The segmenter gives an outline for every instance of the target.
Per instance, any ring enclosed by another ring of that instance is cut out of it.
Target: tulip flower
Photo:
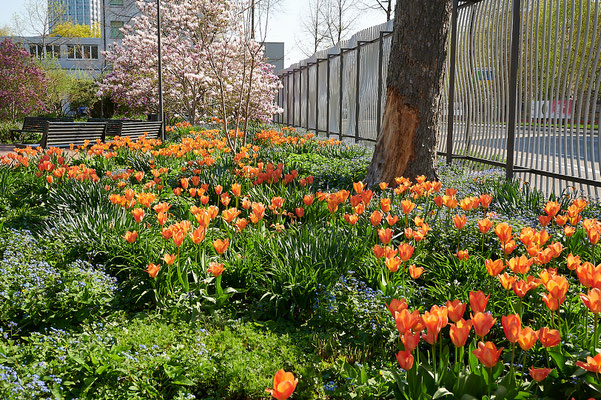
[[[593,357],[588,356],[587,358],[587,362],[585,363],[582,361],[576,361],[575,365],[586,370],[597,374],[601,373],[601,353],[599,353]]]
[[[134,232],[127,231],[125,235],[123,237],[129,244],[134,243],[137,238],[137,231],[132,231]]]
[[[384,247],[382,247],[377,244],[373,246],[373,251],[376,258],[383,258],[386,252],[386,248]]]
[[[389,226],[393,226],[394,225],[398,222],[399,218],[398,216],[393,216],[389,214],[386,218],[386,221]]]
[[[518,341],[519,335],[521,331],[521,317],[517,314],[513,314],[502,317],[502,324],[505,335],[507,339],[510,343],[515,343]]]
[[[220,276],[223,272],[225,268],[223,263],[211,262],[209,265],[208,272],[212,274],[215,278],[216,277]]]
[[[353,188],[357,194],[358,194],[362,193],[366,185],[362,182],[354,182],[353,184]]]
[[[380,201],[380,207],[382,211],[382,212],[386,213],[390,212],[391,208],[391,199],[387,198],[382,198]]]
[[[580,298],[585,305],[589,310],[595,314],[601,313],[601,290],[597,288],[592,288],[594,289],[589,290],[588,295],[581,293]]]
[[[406,351],[399,351],[396,355],[397,360],[401,368],[407,371],[411,369],[413,365],[414,361],[414,358],[410,351],[404,350]]]
[[[193,242],[193,243],[197,245],[204,240],[205,236],[205,230],[203,227],[199,227],[192,231],[190,235]]]
[[[464,228],[467,222],[467,219],[465,215],[455,215],[453,218],[454,226],[455,224],[456,228],[460,230],[460,229]]]
[[[412,256],[415,249],[414,247],[409,244],[405,242],[402,242],[398,247],[399,253],[399,257],[405,262],[407,262]]]
[[[378,231],[378,235],[380,239],[383,244],[389,244],[392,238],[392,230],[389,228],[385,228],[387,229],[379,229]]]
[[[139,208],[135,208],[132,210],[132,214],[136,222],[140,223],[144,217],[145,213],[143,209]]]
[[[480,197],[480,203],[484,209],[487,209],[492,201],[493,197],[489,194],[482,194]]]
[[[554,217],[558,214],[561,209],[561,205],[557,202],[548,201],[545,206],[544,210],[547,215],[553,217]]]
[[[168,265],[172,265],[175,261],[177,257],[176,255],[165,254],[163,257],[163,259],[167,264]]]
[[[504,263],[502,259],[500,259],[494,260],[489,259],[485,260],[485,266],[490,276],[494,277],[498,275],[502,272],[505,267]]]
[[[487,218],[483,219],[478,221],[478,227],[480,231],[482,234],[486,234],[490,230],[492,226],[492,222]]]
[[[359,216],[355,214],[350,215],[348,214],[344,214],[344,217],[345,221],[351,225],[355,225],[358,221]]]
[[[446,306],[448,312],[448,316],[451,321],[456,322],[462,319],[463,316],[468,305],[460,302],[462,301],[455,299],[457,300],[451,301],[447,301]]]
[[[500,355],[504,348],[504,347],[497,349],[494,343],[490,342],[482,343],[484,342],[478,342],[478,348],[473,351],[474,356],[479,359],[482,364],[489,368],[493,368],[497,363]]]
[[[307,206],[311,206],[313,204],[314,200],[314,199],[313,195],[305,195],[303,198],[303,203]]]
[[[161,268],[161,265],[159,264],[156,265],[152,263],[149,263],[146,271],[149,275],[152,278],[156,278],[157,275]]]
[[[530,350],[534,345],[538,339],[538,331],[534,331],[529,327],[524,327],[520,332],[518,336],[518,340],[517,342],[524,351]]]
[[[400,258],[396,257],[391,257],[393,258],[386,258],[385,262],[385,266],[392,272],[397,272],[402,262]]]
[[[574,256],[571,252],[567,257],[566,261],[567,263],[567,267],[570,271],[574,271],[575,270],[581,265],[581,261],[580,256]]]
[[[421,337],[420,332],[412,333],[410,331],[406,331],[405,333],[401,335],[401,339],[405,347],[405,351],[411,352],[417,348],[419,341]]]
[[[496,225],[495,230],[495,232],[497,236],[502,244],[508,243],[512,238],[512,229],[510,225],[504,222]]]
[[[518,257],[514,257],[508,260],[507,264],[511,270],[515,273],[523,274],[527,274],[531,267],[534,262],[534,259],[529,258],[524,255]]]
[[[421,276],[424,270],[424,268],[415,266],[416,265],[412,265],[410,266],[409,267],[409,273],[412,279],[416,280],[417,279]]]
[[[422,333],[422,339],[428,343],[428,344],[433,345],[437,342],[438,334],[438,333],[433,332],[429,331],[426,333]]]
[[[546,378],[553,369],[547,368],[534,368],[530,367],[529,370],[531,376],[535,381],[540,382]]]
[[[464,319],[460,319],[454,324],[450,324],[450,331],[449,333],[451,340],[456,347],[464,347],[469,335],[472,325],[472,320],[465,321]]]
[[[483,292],[481,291],[476,292],[470,291],[469,296],[470,307],[474,313],[483,312],[485,311],[487,303],[489,299],[490,295],[485,296]]]
[[[402,200],[401,202],[401,206],[402,212],[406,215],[408,215],[416,207],[415,203],[414,203],[409,200]]]
[[[469,258],[469,254],[468,250],[460,250],[454,255],[460,260],[466,260]]]
[[[224,240],[218,239],[213,242],[213,246],[218,254],[222,254],[226,251],[229,246],[229,237]]]
[[[474,329],[477,336],[483,337],[487,335],[492,327],[493,327],[496,321],[490,313],[478,312],[471,318]]]
[[[561,342],[560,333],[557,329],[549,329],[548,327],[544,327],[539,330],[539,339],[543,347],[548,348],[557,346]]]
[[[511,290],[517,278],[514,276],[509,275],[508,273],[505,273],[501,275],[498,275],[498,278],[505,290]]]
[[[274,377],[273,384],[273,389],[266,389],[266,391],[276,399],[279,400],[286,400],[291,396],[295,389],[297,385],[298,381],[291,372],[287,372],[282,369],[280,369]]]
[[[404,309],[407,309],[408,307],[407,303],[405,299],[398,300],[396,299],[392,299],[390,303],[391,304],[386,304],[386,306],[393,316],[394,318],[395,312],[400,312]]]
[[[406,332],[414,327],[418,321],[419,317],[419,311],[417,310],[410,312],[406,309],[404,309],[399,312],[395,312],[394,319],[395,317],[395,323],[398,331],[402,334]]]

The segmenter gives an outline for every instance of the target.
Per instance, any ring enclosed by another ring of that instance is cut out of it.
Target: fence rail
[[[504,167],[508,178],[518,177],[547,193],[558,193],[569,187],[576,187],[590,196],[599,197],[601,190],[601,125],[599,121],[601,106],[601,0],[485,0],[478,3],[455,0],[448,54],[444,80],[441,121],[438,138],[438,152],[449,161],[462,160],[474,168],[481,163]],[[278,93],[278,102],[285,112],[275,117],[277,122],[360,143],[374,144],[381,127],[393,21],[370,28],[279,73],[284,87]]]

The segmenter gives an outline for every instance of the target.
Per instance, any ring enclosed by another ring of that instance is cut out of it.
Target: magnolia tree
[[[241,128],[250,120],[269,121],[279,109],[273,100],[280,84],[271,67],[264,62],[262,50],[258,44],[247,38],[238,21],[242,4],[227,0],[218,2],[213,0],[162,0],[161,17],[163,88],[165,111],[170,114],[187,116],[193,124],[206,117],[217,117],[224,121],[225,130]],[[155,2],[137,1],[141,13],[122,29],[124,35],[121,44],[112,45],[105,55],[107,62],[112,66],[112,70],[99,85],[100,95],[109,95],[117,104],[137,112],[156,112],[158,107],[157,41]],[[235,149],[236,143],[229,144]]]
[[[11,41],[6,39],[0,43],[0,119],[7,119],[13,121],[20,119],[29,114],[42,111],[46,111],[44,103],[46,96],[46,84],[47,80],[44,72],[37,64],[30,54],[16,45]]]

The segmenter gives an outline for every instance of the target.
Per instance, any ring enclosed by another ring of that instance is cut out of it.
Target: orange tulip
[[[373,247],[374,256],[375,254],[376,258],[383,258],[386,252],[386,248],[384,247],[382,247],[377,244]]]
[[[393,216],[389,214],[386,218],[386,221],[389,226],[393,226],[394,225],[398,222],[399,218],[398,216]]]
[[[296,208],[295,209],[295,213],[298,218],[302,218],[304,216],[305,212],[304,208],[302,207],[298,207]]]
[[[140,223],[144,217],[145,213],[143,209],[139,208],[135,208],[132,210],[132,214],[136,222]]]
[[[561,341],[560,332],[555,329],[549,329],[548,327],[544,327],[539,330],[539,339],[541,343],[545,348],[557,346]]]
[[[353,184],[353,188],[355,191],[355,192],[359,194],[362,193],[366,185],[364,183],[360,182],[354,182]]]
[[[587,363],[581,362],[583,361],[578,361],[574,364],[577,364],[575,365],[586,370],[597,374],[601,373],[601,353],[599,353],[593,357],[588,356],[587,359]]]
[[[208,272],[212,274],[215,278],[219,276],[223,273],[224,269],[224,265],[223,263],[211,262],[209,265]]]
[[[507,339],[510,343],[517,343],[521,330],[521,317],[517,314],[513,314],[502,317],[502,324],[505,335]]]
[[[127,231],[125,235],[123,237],[127,242],[132,243],[137,239],[137,231],[132,231],[134,232]]]
[[[248,222],[248,220],[244,218],[240,218],[236,220],[235,224],[238,232],[241,232],[246,226]]]
[[[199,227],[192,231],[190,235],[193,242],[193,243],[197,245],[204,240],[205,236],[205,230],[203,227]]]
[[[410,351],[404,350],[406,351],[401,351],[398,353],[396,355],[397,360],[401,368],[408,371],[412,368],[414,362],[414,358]]]
[[[535,287],[535,285],[531,282],[526,281],[522,280],[517,280],[513,283],[512,288],[514,292],[518,297],[522,298],[526,295],[528,291]]]
[[[381,203],[381,207],[382,212],[386,213],[390,212],[391,208],[391,199],[387,198],[382,198],[380,202]]]
[[[588,295],[581,293],[580,296],[581,300],[590,311],[596,314],[601,312],[601,290],[597,288],[592,288],[594,289],[589,290]]]
[[[508,243],[512,238],[512,229],[510,225],[504,222],[496,225],[495,230],[495,232],[502,244]]]
[[[409,312],[408,309],[404,309],[399,312],[395,312],[394,319],[395,317],[395,323],[398,331],[403,334],[414,327],[420,318],[418,309],[412,312]]]
[[[380,239],[383,244],[389,244],[392,238],[392,230],[389,228],[385,228],[387,229],[379,229],[378,231],[378,235]]]
[[[273,389],[266,389],[266,391],[276,399],[279,400],[286,400],[291,396],[295,389],[297,385],[298,381],[291,372],[287,372],[282,369],[280,369],[274,377],[273,384]]]
[[[452,209],[456,208],[458,203],[457,200],[454,195],[452,196],[447,195],[445,194],[442,198],[442,202],[447,208]]]
[[[464,347],[469,335],[472,325],[472,320],[465,321],[464,319],[460,319],[454,324],[450,324],[450,331],[449,333],[451,340],[456,347]]]
[[[175,261],[177,256],[175,255],[166,254],[163,256],[163,260],[168,264],[166,265],[172,265]]]
[[[494,343],[490,342],[482,343],[484,342],[478,342],[478,348],[472,352],[480,361],[484,365],[489,368],[494,367],[497,363],[500,355],[504,348],[504,347],[497,349]]]
[[[461,320],[464,314],[467,307],[467,304],[462,303],[461,301],[457,299],[453,301],[447,301],[446,306],[448,313],[448,317],[454,322]]]
[[[433,200],[437,207],[442,207],[443,203],[443,197],[441,196],[435,196],[433,199]]]
[[[518,336],[518,340],[517,342],[524,351],[529,351],[534,345],[538,339],[539,332],[533,330],[529,327],[525,327],[521,329],[521,330]]]
[[[313,205],[314,199],[313,195],[305,195],[303,198],[303,203],[307,206]]]
[[[529,370],[531,376],[535,381],[540,382],[546,378],[553,369],[547,368],[536,368],[530,367]]]
[[[222,254],[226,251],[229,246],[229,237],[224,240],[218,239],[213,242],[213,246],[218,254]]]
[[[511,270],[515,273],[526,274],[528,273],[534,261],[534,260],[529,258],[523,255],[519,257],[514,257],[508,260],[507,264]]]
[[[231,186],[231,190],[232,194],[236,197],[240,197],[241,193],[241,185],[237,183],[233,183]]]
[[[386,258],[385,262],[385,266],[392,272],[397,272],[400,266],[402,261],[397,257],[393,257],[391,258]]]
[[[405,299],[398,300],[396,299],[392,299],[390,303],[391,304],[386,304],[386,305],[388,309],[394,317],[395,313],[396,312],[400,312],[403,310],[409,308]]]
[[[512,276],[511,276],[507,273],[505,273],[501,275],[498,275],[498,278],[505,290],[511,290],[516,280],[516,277]]]
[[[161,268],[161,265],[159,264],[156,265],[152,263],[149,263],[146,271],[149,275],[152,278],[156,278],[157,275]]]
[[[416,206],[412,201],[408,200],[402,200],[401,202],[401,206],[402,212],[406,215],[407,215],[413,211]]]
[[[565,299],[565,297],[561,298],[557,298],[553,296],[550,294],[545,293],[541,296],[544,302],[549,309],[549,310],[554,311],[558,310],[561,305]]]
[[[502,272],[505,267],[504,263],[502,259],[493,260],[489,259],[488,259],[486,260],[485,261],[485,266],[489,274],[489,275],[494,277],[498,275]]]
[[[224,210],[222,213],[222,217],[226,222],[230,223],[236,218],[237,218],[241,211],[235,208],[229,208],[231,209]]]
[[[484,312],[486,308],[487,303],[489,299],[490,295],[485,296],[483,292],[481,291],[476,292],[470,291],[469,296],[470,307],[474,313]]]
[[[460,260],[466,260],[469,258],[469,254],[468,250],[460,250],[454,255]]]
[[[555,217],[559,212],[561,208],[561,205],[557,202],[548,201],[545,206],[544,210],[547,215],[551,217]]]
[[[399,253],[399,257],[403,260],[401,261],[407,262],[412,256],[414,252],[415,248],[409,244],[405,242],[402,242],[398,247]]]
[[[581,261],[580,256],[574,256],[571,252],[567,257],[567,268],[572,271],[576,270],[581,264]]]
[[[405,333],[401,335],[401,339],[404,345],[406,351],[411,352],[417,348],[419,341],[421,337],[420,332],[413,333],[409,331],[406,331]]]
[[[481,204],[483,208],[487,209],[492,201],[492,196],[488,194],[482,194],[480,197],[480,204]]]
[[[538,218],[540,224],[544,227],[548,225],[551,221],[553,218],[552,216],[542,215],[541,214]]]
[[[443,326],[443,319],[440,313],[436,311],[425,311],[422,317],[425,326],[429,332],[435,335],[439,333]]]
[[[461,229],[464,228],[467,222],[467,219],[465,215],[455,215],[453,218],[454,225],[455,225],[457,229]]]
[[[483,219],[478,221],[478,227],[480,231],[482,234],[486,234],[490,230],[492,226],[492,222],[487,218]]]
[[[424,340],[425,341],[431,345],[433,345],[437,342],[438,334],[439,333],[436,333],[428,331],[427,333],[422,333],[422,337]]]
[[[344,214],[344,217],[345,221],[351,225],[355,225],[358,221],[359,216],[355,214],[350,215],[348,214]]]
[[[408,267],[411,278],[415,280],[419,278],[423,273],[424,272],[424,268],[415,266],[416,265],[412,265]]]
[[[486,336],[494,325],[496,321],[490,313],[478,312],[471,318],[476,335],[482,337]]]
[[[370,217],[370,221],[373,227],[374,226],[379,225],[382,219],[382,215],[380,211],[377,210],[373,212],[372,213]]]

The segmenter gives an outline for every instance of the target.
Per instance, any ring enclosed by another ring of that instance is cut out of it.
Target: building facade
[[[50,29],[52,32],[52,25],[58,24],[64,22],[71,22],[74,24],[94,26],[101,23],[102,0],[48,0],[48,12],[50,24]]]

